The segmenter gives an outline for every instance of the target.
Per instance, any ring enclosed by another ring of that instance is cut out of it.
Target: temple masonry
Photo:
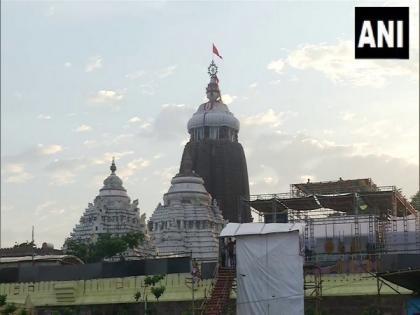
[[[148,224],[152,239],[159,256],[184,255],[190,255],[194,258],[201,261],[217,261],[218,255],[218,236],[224,225],[223,217],[215,201],[205,189],[203,179],[193,172],[189,167],[184,172],[178,174],[172,179],[170,188],[163,198],[163,204],[159,204],[150,219]]]
[[[205,188],[218,203],[222,212],[224,219],[230,222],[248,222],[253,221],[248,203],[241,201],[249,199],[249,185],[247,167],[244,151],[238,140],[240,125],[238,120],[229,110],[222,100],[217,77],[217,66],[212,62],[209,68],[210,82],[206,88],[208,102],[201,104],[188,123],[188,131],[190,135],[190,141],[185,145],[180,168],[180,174],[186,170],[186,159],[192,159],[192,168],[204,181]]]
[[[100,190],[93,203],[89,203],[79,222],[72,231],[68,240],[74,240],[86,243],[95,242],[100,234],[108,233],[114,236],[121,236],[129,233],[140,232],[145,235],[145,239],[142,245],[138,249],[130,250],[123,255],[128,256],[132,256],[141,257],[153,255],[154,251],[149,241],[149,237],[146,230],[145,213],[140,216],[140,212],[137,199],[132,202],[125,189],[122,181],[116,174],[117,168],[113,159],[110,169],[111,173],[103,182],[104,186]]]

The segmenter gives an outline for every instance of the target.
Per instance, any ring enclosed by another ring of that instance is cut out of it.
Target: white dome
[[[121,179],[115,174],[116,168],[114,161],[112,161],[111,170],[112,173],[103,181],[104,185],[100,190],[99,196],[121,196],[128,197],[126,190],[123,186],[123,183]]]
[[[239,132],[240,124],[239,122],[229,110],[227,106],[220,102],[214,102],[211,107],[210,102],[200,105],[197,111],[188,122],[188,132],[192,129],[198,128],[206,126],[211,127],[220,127],[225,126],[235,130]]]
[[[190,193],[198,193],[208,195],[208,193],[205,188],[204,185],[204,181],[201,177],[195,176],[177,176],[172,179],[171,184],[172,184],[170,188],[169,189],[167,194]]]

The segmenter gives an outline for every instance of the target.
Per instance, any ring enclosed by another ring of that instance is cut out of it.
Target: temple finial
[[[207,98],[209,99],[210,103],[213,103],[217,101],[221,101],[221,95],[218,83],[219,83],[219,80],[217,76],[218,70],[218,68],[213,59],[212,61],[208,68],[208,73],[210,77],[210,81],[206,89]]]
[[[115,174],[115,172],[117,169],[116,165],[115,164],[115,156],[114,158],[113,156],[111,165],[110,169],[112,173],[110,174]]]

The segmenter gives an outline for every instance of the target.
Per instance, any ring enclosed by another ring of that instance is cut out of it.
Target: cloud
[[[88,125],[83,124],[79,126],[73,131],[78,132],[87,132],[92,130],[92,127]]]
[[[141,70],[137,70],[139,71],[136,71],[132,73],[126,74],[125,77],[131,80],[135,80],[140,78],[141,77],[145,74],[145,71]]]
[[[375,154],[367,153],[363,155],[358,154],[359,148],[355,145],[340,145],[323,139],[319,139],[302,134],[294,135],[265,130],[253,138],[245,139],[244,147],[253,149],[247,152],[248,172],[254,183],[251,193],[278,192],[287,192],[290,184],[305,181],[310,178],[322,181],[336,180],[340,177],[345,179],[362,178],[371,178],[379,185],[394,185],[404,188],[405,193],[411,194],[418,189],[419,171],[418,166],[404,159],[382,154]],[[268,185],[271,181],[269,177],[273,178],[273,182],[279,183],[273,187]],[[251,132],[258,133],[256,125]]]
[[[90,102],[98,104],[112,104],[120,102],[124,97],[124,95],[116,91],[110,90],[100,90],[95,95],[90,98]]]
[[[165,68],[160,71],[159,70],[158,77],[162,79],[167,77],[173,74],[174,74],[175,70],[177,69],[177,65],[172,65]]]
[[[33,178],[33,175],[25,171],[25,168],[23,164],[17,163],[10,163],[5,165],[5,170],[1,172],[6,175],[5,182],[8,183],[25,183]]]
[[[279,74],[282,74],[285,66],[285,61],[281,59],[278,59],[278,60],[270,62],[267,66],[268,71],[269,70],[272,70]]]
[[[143,119],[137,116],[135,116],[131,118],[127,121],[130,123],[138,123],[143,121]]]
[[[249,85],[249,88],[255,88],[259,85],[258,84],[257,82],[253,82],[253,83]]]
[[[92,140],[88,139],[84,141],[83,144],[84,145],[90,148],[94,147],[97,143],[96,140]]]
[[[49,115],[41,114],[40,113],[37,117],[37,119],[45,120],[49,120],[53,118]]]
[[[69,184],[75,183],[75,180],[76,174],[68,170],[61,170],[54,172],[50,177],[50,181],[49,185],[54,186],[61,186]]]
[[[92,72],[103,67],[103,59],[100,55],[91,57],[85,67],[85,72]]]
[[[261,113],[251,116],[249,116],[242,120],[244,125],[253,126],[264,126],[277,127],[281,125],[284,119],[285,112],[277,112],[272,109],[269,109],[265,112]]]
[[[153,82],[151,83],[142,84],[138,87],[140,88],[140,92],[145,95],[149,95],[150,96],[155,94],[155,88]]]
[[[63,149],[61,145],[56,144],[48,145],[38,144],[38,150],[39,154],[44,155],[51,155],[56,154],[62,151],[63,151]]]
[[[127,166],[119,171],[119,175],[123,178],[126,179],[136,173],[145,168],[147,168],[151,164],[150,160],[147,160],[142,158],[138,158],[131,161],[127,163]]]
[[[418,79],[418,56],[408,62],[398,63],[394,61],[386,60],[362,60],[354,58],[354,46],[352,41],[348,40],[339,40],[334,44],[328,44],[324,43],[318,44],[306,44],[290,52],[287,58],[271,62],[267,68],[281,74],[286,66],[300,70],[313,70],[321,73],[335,84],[348,84],[358,86],[364,86],[381,87],[385,85],[388,79],[396,77],[405,77],[413,79]]]
[[[45,168],[45,173],[49,176],[50,180],[49,185],[56,186],[61,186],[69,184],[75,183],[79,172],[87,167],[89,163],[88,159],[82,158],[71,158],[69,159],[56,159],[48,164]]]
[[[64,67],[68,68],[72,67],[72,63],[70,62],[65,62],[64,65]]]
[[[104,153],[102,157],[94,159],[93,162],[95,164],[104,164],[109,163],[109,165],[114,157],[117,161],[120,159],[125,156],[129,155],[134,154],[134,151],[123,151],[121,152],[108,152]]]
[[[356,114],[351,112],[345,111],[347,112],[342,112],[341,115],[341,119],[345,121],[351,121],[355,118]]]
[[[187,106],[183,104],[165,104],[161,106],[161,110],[153,122],[143,126],[143,135],[155,137],[161,140],[165,140],[170,141],[183,138],[187,133],[186,127],[189,119],[192,115],[195,110],[191,107]]]
[[[224,94],[223,96],[222,94],[222,99],[224,104],[228,105],[232,103],[237,97],[237,96],[230,95],[228,94]]]

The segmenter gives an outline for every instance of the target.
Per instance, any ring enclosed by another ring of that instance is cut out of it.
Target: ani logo
[[[355,59],[409,59],[409,7],[355,7]]]

